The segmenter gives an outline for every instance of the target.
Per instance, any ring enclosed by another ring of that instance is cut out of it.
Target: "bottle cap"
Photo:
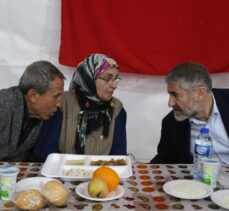
[[[207,128],[201,128],[200,131],[200,133],[204,134],[208,134],[209,133],[209,129]]]

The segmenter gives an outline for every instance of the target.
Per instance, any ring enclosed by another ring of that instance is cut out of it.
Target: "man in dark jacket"
[[[151,161],[151,163],[193,163],[194,142],[199,132],[200,128],[205,127],[209,128],[213,141],[214,154],[221,160],[221,162],[229,164],[229,102],[229,89],[212,89],[212,81],[206,68],[199,64],[191,62],[187,62],[176,66],[172,69],[170,73],[166,76],[167,90],[170,96],[168,104],[173,110],[163,118],[162,123],[161,138],[158,147],[158,153]]]
[[[24,161],[27,155],[34,144],[39,134],[42,124],[42,120],[46,120],[56,112],[58,106],[60,106],[60,100],[64,87],[64,76],[52,63],[45,61],[37,61],[28,66],[20,79],[19,85],[17,86],[6,89],[0,90],[0,161]]]

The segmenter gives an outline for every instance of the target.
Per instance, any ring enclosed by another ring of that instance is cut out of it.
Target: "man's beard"
[[[174,118],[178,121],[180,122],[190,118],[196,116],[197,112],[198,111],[193,111],[187,112],[183,113],[185,112],[180,113],[180,111],[176,112],[177,111],[173,111],[174,113]]]

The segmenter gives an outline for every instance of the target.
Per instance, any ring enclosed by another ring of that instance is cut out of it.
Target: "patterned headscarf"
[[[78,101],[81,108],[78,118],[77,135],[76,139],[78,139],[81,146],[85,146],[86,135],[90,134],[93,131],[101,127],[103,132],[103,136],[107,137],[109,133],[109,125],[113,115],[113,106],[111,100],[107,102],[100,99],[97,94],[95,80],[102,74],[107,70],[112,67],[118,67],[117,63],[113,59],[106,56],[102,54],[93,54],[84,59],[77,67],[72,79],[69,89],[71,90],[75,90]]]
[[[108,68],[113,67],[118,67],[117,63],[111,58],[110,58],[103,54],[93,54],[87,57],[78,65],[76,70],[71,81],[69,89],[71,90],[75,90],[76,89],[81,92],[84,96],[86,98],[94,102],[100,102],[102,101],[98,98],[95,83],[95,81],[99,75],[103,74]]]

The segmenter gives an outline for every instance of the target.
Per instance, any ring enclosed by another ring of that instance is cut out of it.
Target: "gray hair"
[[[200,85],[204,85],[206,89],[207,92],[211,92],[212,88],[212,80],[208,72],[207,68],[200,64],[192,62],[188,62],[180,64],[179,64],[174,67],[167,75],[165,80],[167,84],[175,82],[179,82],[182,87],[186,89],[189,89],[194,90],[194,88]]]
[[[22,92],[23,94],[27,94],[27,93],[29,89],[33,89],[37,91],[40,95],[44,94],[49,88],[51,82],[57,77],[64,80],[65,78],[58,68],[51,63],[47,61],[38,61],[29,65],[24,72],[21,77],[19,83],[19,88]]]

